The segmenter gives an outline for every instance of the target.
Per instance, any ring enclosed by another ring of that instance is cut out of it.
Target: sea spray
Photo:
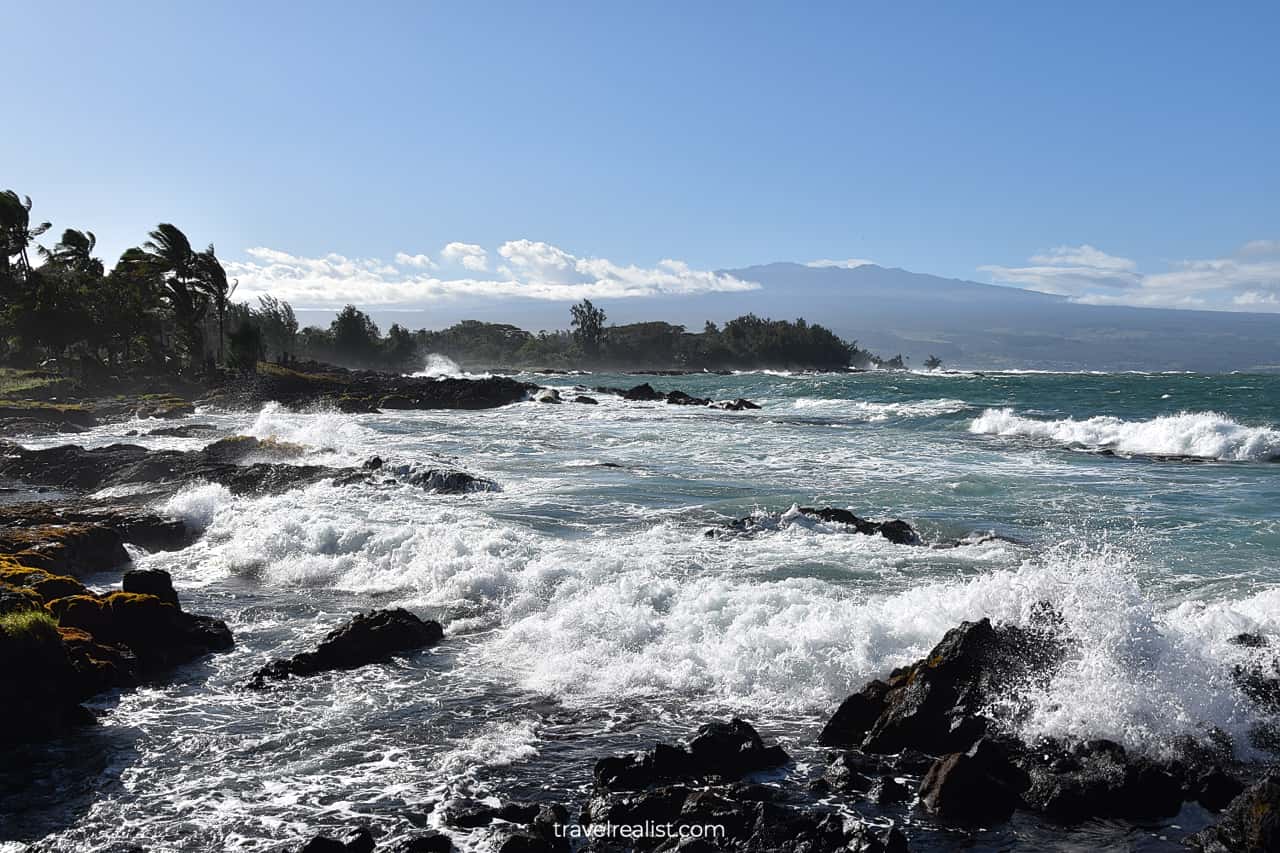
[[[1224,415],[1212,412],[1188,412],[1141,421],[1128,421],[1106,415],[1083,419],[1038,420],[1015,414],[1011,407],[986,410],[971,423],[969,431],[976,434],[1028,437],[1092,449],[1106,449],[1125,454],[1191,457],[1227,461],[1270,461],[1280,456],[1280,430],[1268,427],[1245,426]]]

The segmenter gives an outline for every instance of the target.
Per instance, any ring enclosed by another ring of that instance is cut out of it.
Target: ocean
[[[983,617],[1019,624],[1049,601],[1075,642],[1067,665],[1032,697],[1020,734],[1113,739],[1132,749],[1160,753],[1179,735],[1224,729],[1244,751],[1257,713],[1233,686],[1229,669],[1257,652],[1228,642],[1241,631],[1280,636],[1280,376],[1002,372],[809,374],[760,372],[729,375],[531,375],[518,378],[594,396],[599,405],[524,403],[486,411],[291,412],[272,404],[256,413],[197,412],[185,422],[303,445],[305,461],[355,466],[370,458],[456,467],[497,481],[499,491],[439,496],[416,487],[319,484],[277,495],[234,497],[222,486],[193,484],[160,505],[204,534],[184,551],[134,555],[137,566],[171,571],[185,609],[226,619],[238,642],[233,652],[203,658],[162,682],[95,700],[102,723],[48,745],[20,746],[22,773],[0,772],[0,803],[13,841],[37,841],[35,849],[89,851],[120,841],[155,849],[284,850],[318,831],[367,823],[388,834],[440,822],[433,804],[461,795],[582,803],[597,757],[682,737],[712,717],[743,716],[797,758],[786,772],[801,781],[822,772],[815,734],[844,696],[925,654],[953,625]],[[302,651],[360,610],[402,605],[446,626],[442,645],[391,663],[247,692],[244,679],[266,660]],[[1065,830],[1026,817],[969,835],[935,827],[920,810],[872,815],[904,824],[913,849],[1002,849],[1019,840],[1040,849],[1177,849],[1179,838],[1213,818],[1191,804],[1175,819],[1144,825],[1101,821]],[[871,519],[903,518],[920,531],[924,546],[899,545],[790,512],[793,506],[844,507]],[[625,400],[588,389],[645,382],[707,398],[755,400],[759,411],[732,412]],[[124,440],[156,448],[199,449],[211,438],[130,437],[156,423],[135,421],[98,427],[73,439],[90,447]],[[706,535],[751,514],[762,522],[753,535]],[[102,590],[119,581],[119,572],[88,581]],[[66,437],[30,438],[28,447],[66,443]]]

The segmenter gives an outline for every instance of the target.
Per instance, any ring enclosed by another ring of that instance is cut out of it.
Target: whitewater
[[[321,829],[368,821],[388,831],[439,822],[429,805],[452,796],[580,797],[597,756],[682,736],[712,716],[743,715],[805,762],[821,762],[813,738],[837,703],[868,680],[921,657],[958,622],[984,617],[1025,625],[1047,601],[1061,617],[1076,652],[1055,678],[1032,695],[1020,734],[1109,739],[1157,754],[1177,737],[1220,729],[1244,743],[1258,715],[1231,683],[1230,668],[1258,653],[1230,642],[1242,631],[1280,637],[1280,376],[1175,374],[774,374],[652,376],[607,375],[517,377],[598,398],[598,405],[523,403],[486,411],[291,412],[275,404],[246,414],[201,410],[186,421],[301,446],[301,461],[356,466],[375,454],[393,463],[458,467],[498,483],[497,490],[440,496],[412,485],[319,484],[271,496],[234,496],[221,486],[195,483],[157,505],[203,534],[190,548],[168,553],[133,552],[137,566],[170,571],[186,608],[228,620],[237,648],[180,671],[173,681],[98,699],[103,724],[46,753],[32,751],[33,776],[0,780],[0,806],[40,850],[93,850],[114,841],[155,849],[275,850]],[[268,660],[302,651],[358,611],[394,605],[443,622],[447,642],[416,656],[262,694],[241,690],[244,675]],[[789,512],[796,505],[846,507],[865,517],[909,520],[926,544],[898,545]],[[642,383],[713,399],[750,398],[762,407],[745,413],[630,401],[590,390]],[[141,436],[155,421],[99,426],[75,438],[90,447],[126,440],[155,448],[198,449],[211,437]],[[1014,836],[1050,847],[1064,842],[1053,827],[1020,825],[994,832],[978,849],[998,849]],[[778,519],[751,536],[707,536],[730,520],[753,514]],[[1134,845],[1160,850],[1159,833],[1130,829]],[[420,375],[458,375],[458,366],[436,359]],[[29,437],[22,444],[46,447],[66,439]]]

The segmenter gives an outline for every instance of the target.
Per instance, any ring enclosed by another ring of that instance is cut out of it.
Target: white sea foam
[[[1232,461],[1267,461],[1280,455],[1280,430],[1267,427],[1246,426],[1215,412],[1188,412],[1141,421],[1126,421],[1115,417],[1101,416],[1084,419],[1039,420],[1015,414],[1011,408],[986,410],[970,424],[970,433],[1037,438],[1074,446],[1112,450],[1126,454],[1183,456]]]
[[[412,374],[415,377],[438,379],[445,378],[488,378],[492,374],[486,373],[477,374],[464,371],[457,362],[446,356],[436,353],[431,353],[426,357],[423,369]]]
[[[461,500],[446,502],[407,487],[370,493],[320,484],[276,496],[231,499],[221,487],[190,487],[171,500],[167,508],[210,527],[185,562],[206,575],[246,574],[285,588],[328,587],[368,594],[394,593],[401,604],[440,613],[453,637],[486,627],[457,664],[468,672],[499,672],[525,689],[589,707],[633,697],[754,713],[823,714],[867,680],[924,655],[946,631],[965,619],[1022,622],[1046,600],[1063,615],[1074,651],[1053,681],[1032,698],[1026,734],[1106,737],[1155,749],[1176,733],[1198,733],[1211,723],[1243,738],[1251,718],[1229,680],[1229,666],[1242,652],[1226,640],[1243,629],[1280,635],[1280,589],[1239,602],[1163,607],[1138,584],[1140,566],[1128,552],[1104,545],[1060,546],[1037,555],[996,543],[941,552],[893,545],[880,537],[831,535],[818,524],[793,523],[766,537],[707,540],[688,524],[671,520],[646,528],[565,540],[499,521]],[[515,729],[495,731],[491,759],[523,755],[529,739]],[[850,585],[776,570],[804,564],[875,581]],[[961,571],[960,577],[937,572],[940,559]]]
[[[970,407],[965,401],[956,399],[937,399],[897,402],[880,402],[826,398],[797,398],[792,405],[799,411],[839,415],[869,422],[879,422],[897,418],[925,418],[961,412]]]
[[[252,425],[247,428],[246,434],[262,439],[270,438],[303,446],[313,451],[334,452],[348,461],[366,456],[369,443],[376,434],[358,422],[357,416],[335,411],[293,412],[273,401],[263,406]]]
[[[204,530],[211,524],[219,512],[230,508],[233,499],[230,491],[224,485],[207,483],[196,483],[185,487],[161,504],[160,509],[163,513],[183,520],[191,529]]]

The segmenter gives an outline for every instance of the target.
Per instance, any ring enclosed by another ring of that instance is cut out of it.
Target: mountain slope
[[[734,301],[759,303],[758,311],[779,316],[805,316],[884,354],[903,352],[918,366],[930,352],[958,366],[1060,369],[1106,369],[1230,371],[1280,367],[1280,315],[1081,305],[1055,295],[945,278],[870,265],[853,268],[813,268],[798,264],[778,263],[729,271],[732,275],[759,282],[764,289]]]

